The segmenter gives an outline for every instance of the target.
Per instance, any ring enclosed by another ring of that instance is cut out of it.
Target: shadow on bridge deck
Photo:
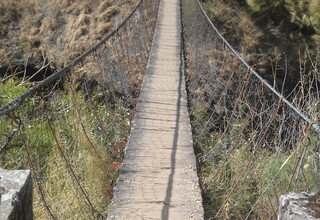
[[[114,196],[109,212],[108,219],[203,219],[202,199],[196,171],[196,161],[193,148],[190,121],[187,106],[187,102],[185,80],[183,72],[183,62],[181,58],[181,35],[180,0],[162,0],[160,6],[154,39],[142,89],[136,109],[136,114],[122,167],[115,191]]]

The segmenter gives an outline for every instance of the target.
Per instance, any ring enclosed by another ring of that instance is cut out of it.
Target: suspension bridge
[[[176,0],[163,0],[160,5],[153,43],[139,100],[136,108],[137,112],[134,121],[119,179],[116,188],[113,201],[109,211],[109,219],[203,219],[202,201],[197,174],[196,161],[193,148],[191,129],[187,105],[187,100],[184,75],[184,68],[182,56],[180,1]]]
[[[0,116],[18,127],[11,135],[20,134],[32,170],[45,212],[53,219],[59,219],[61,207],[50,200],[50,190],[45,188],[45,176],[35,163],[30,149],[25,124],[21,119],[26,116],[19,112],[20,106],[30,98],[75,70],[88,69],[93,72],[97,69],[103,74],[104,85],[99,85],[102,89],[115,91],[129,97],[137,90],[131,84],[142,82],[138,99],[133,111],[134,116],[119,175],[112,194],[107,216],[101,215],[103,207],[98,210],[98,202],[94,203],[92,197],[76,171],[76,167],[70,163],[67,153],[71,149],[63,150],[61,146],[64,139],[57,135],[52,124],[58,121],[59,114],[66,114],[70,109],[74,108],[84,133],[89,133],[83,124],[85,117],[81,117],[81,109],[73,98],[66,105],[67,111],[45,108],[34,107],[34,112],[42,111],[58,115],[51,118],[47,116],[36,120],[49,124],[50,129],[54,135],[56,144],[59,148],[59,156],[66,166],[68,175],[74,185],[75,195],[83,201],[84,206],[83,215],[88,209],[93,218],[124,219],[204,219],[203,201],[197,171],[197,166],[194,145],[200,145],[207,141],[213,148],[202,157],[216,165],[213,173],[219,180],[227,177],[225,170],[230,170],[229,157],[240,148],[239,144],[247,146],[249,142],[242,142],[245,135],[243,131],[251,129],[249,133],[253,155],[257,159],[259,149],[278,146],[288,149],[306,149],[306,145],[299,144],[309,135],[315,139],[320,127],[304,113],[306,109],[301,109],[287,99],[257,73],[225,39],[209,19],[198,0],[162,0],[156,1],[140,0],[128,17],[94,46],[85,52],[64,68],[58,71],[9,103],[0,108]],[[245,180],[255,165],[252,158],[236,176],[233,182],[225,181],[230,188],[216,214],[216,218],[226,212],[225,208],[230,204],[231,196],[241,182]],[[278,167],[279,171],[268,180],[265,186],[250,207],[246,218],[248,219],[266,192],[275,181],[279,173],[296,152],[295,151]],[[102,165],[106,164],[90,135],[85,136],[90,145],[89,150]],[[90,102],[86,110],[95,118],[94,123],[103,123],[102,116]],[[189,111],[199,108],[206,109],[204,117],[194,118],[191,128]],[[297,181],[300,177],[299,170],[304,163],[300,156],[293,171]],[[210,143],[213,126],[221,136],[215,143]],[[103,124],[98,128],[104,131],[93,135],[101,135],[101,140],[110,132]],[[57,98],[50,92],[42,102],[51,101]],[[230,143],[230,137],[235,138],[239,143]],[[318,162],[318,157],[315,152],[311,156]],[[116,150],[108,148],[113,156]],[[307,180],[302,174],[303,181],[308,185]],[[113,127],[119,127],[115,121]],[[188,98],[186,81],[188,81]],[[115,155],[115,159],[122,160]],[[241,127],[240,132],[236,128]],[[306,151],[302,150],[304,156]]]

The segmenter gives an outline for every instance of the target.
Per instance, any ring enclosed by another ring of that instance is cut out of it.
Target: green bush
[[[11,78],[5,81],[0,84],[0,105],[2,105],[11,101],[16,97],[23,93],[27,91],[27,90],[30,86],[27,84],[21,84],[20,86],[20,82],[19,80],[14,78]]]
[[[289,21],[293,24],[299,27],[305,34],[310,35],[316,35],[314,36],[320,35],[320,0],[259,0],[246,0],[246,2],[252,11],[259,14],[268,12],[272,14],[271,18],[274,19],[278,24],[282,20]]]
[[[280,6],[281,5],[283,1],[281,0],[246,0],[246,2],[253,11],[256,12],[262,13],[273,9]]]

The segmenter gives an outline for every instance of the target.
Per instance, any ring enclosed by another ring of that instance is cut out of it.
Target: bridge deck
[[[193,148],[190,121],[187,109],[187,101],[183,65],[181,61],[181,28],[179,0],[161,0],[154,40],[139,101],[137,105],[137,112],[134,121],[123,164],[109,211],[108,219],[199,219],[203,219],[202,200],[196,170],[196,162]]]

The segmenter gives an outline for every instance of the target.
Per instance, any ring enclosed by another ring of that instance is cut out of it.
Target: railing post
[[[5,170],[0,168],[0,220],[29,220],[33,219],[32,200],[32,185],[31,174],[30,170],[11,170],[13,171]]]

